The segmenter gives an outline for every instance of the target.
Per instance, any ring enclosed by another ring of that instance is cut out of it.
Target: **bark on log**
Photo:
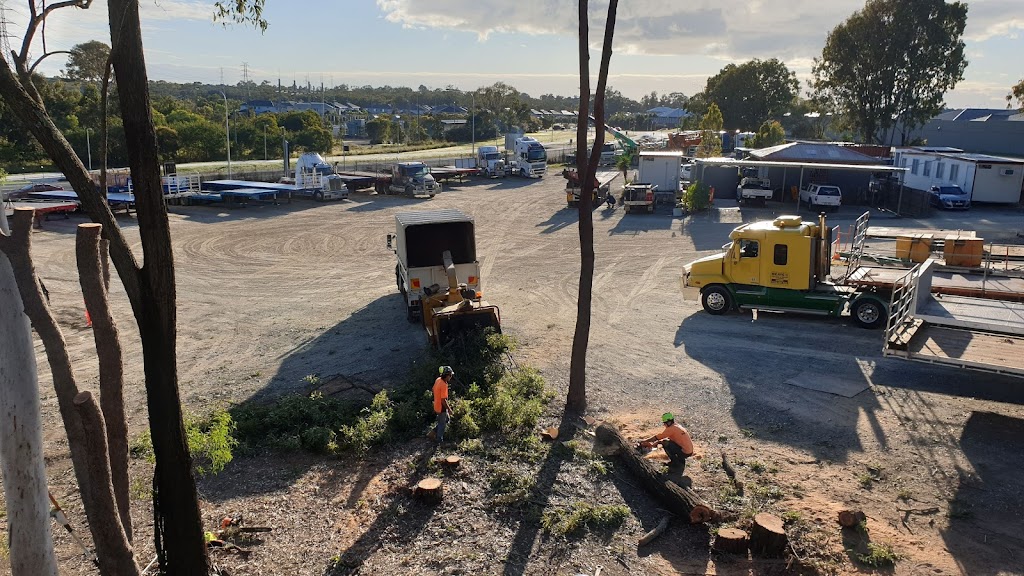
[[[85,435],[85,448],[89,476],[94,487],[94,515],[105,518],[118,518],[118,512],[110,477],[110,468],[103,416],[90,391],[83,391],[74,398],[74,405],[80,415]],[[140,570],[135,562],[133,550],[119,522],[115,521],[112,526],[94,532],[94,538],[102,538],[106,541],[101,545],[100,541],[95,541],[97,548],[108,550],[101,558],[101,574],[122,575],[140,574]]]
[[[751,527],[750,542],[750,548],[752,552],[765,556],[774,557],[780,556],[786,548],[788,542],[782,519],[774,515],[766,513],[760,513],[755,516]]]
[[[430,477],[422,480],[417,484],[415,491],[415,496],[423,502],[431,504],[439,504],[443,497],[443,488],[442,481],[437,478]]]
[[[733,554],[745,554],[748,548],[749,541],[747,533],[743,530],[735,528],[722,528],[717,533],[713,547],[716,551]]]
[[[13,576],[56,576],[58,572],[51,534],[43,447],[38,380],[30,324],[25,314],[14,273],[7,257],[0,253],[0,475],[3,481],[9,539],[9,560]],[[6,219],[0,207],[0,219]]]
[[[744,493],[744,483],[738,479],[735,470],[730,463],[724,451],[722,451],[721,454],[723,468],[735,489],[738,495],[742,496]]]
[[[626,439],[616,427],[609,423],[602,423],[596,430],[597,439],[607,444],[612,444],[618,448],[618,455],[641,481],[644,487],[655,495],[672,513],[685,518],[689,518],[691,523],[703,523],[715,520],[721,516],[696,493],[673,482],[655,468],[653,464],[645,458],[633,448],[633,443]]]
[[[845,528],[853,528],[867,519],[865,513],[859,510],[843,510],[838,513],[838,520],[841,526]]]
[[[657,539],[667,528],[671,520],[671,516],[664,516],[657,526],[639,539],[638,546],[643,546]]]
[[[110,309],[107,291],[109,280],[105,275],[103,263],[106,259],[101,253],[100,235],[103,227],[99,224],[90,223],[79,225],[76,240],[76,251],[80,282],[87,310],[91,318],[99,368],[100,404],[105,426],[112,484],[124,533],[130,543],[134,539],[130,508],[128,468],[129,462],[126,418],[123,397],[123,356],[118,330]]]

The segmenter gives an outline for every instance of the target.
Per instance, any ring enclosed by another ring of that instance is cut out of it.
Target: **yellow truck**
[[[681,281],[685,292],[687,288],[699,288],[702,306],[709,314],[720,315],[734,309],[755,309],[775,311],[792,311],[837,317],[848,311],[859,327],[879,328],[885,325],[892,286],[891,282],[881,281],[859,268],[859,258],[851,258],[845,275],[837,280],[831,280],[833,231],[826,226],[825,215],[820,215],[818,222],[805,222],[798,216],[781,216],[771,221],[754,222],[737,227],[730,234],[730,243],[723,246],[724,252],[699,259],[685,266]],[[863,239],[867,228],[868,216],[866,212],[855,222],[855,238]]]

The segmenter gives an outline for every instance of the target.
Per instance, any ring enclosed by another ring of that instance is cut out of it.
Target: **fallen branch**
[[[901,508],[897,507],[898,511],[908,514],[916,514],[925,515],[936,514],[941,510],[937,507],[934,507],[918,509],[914,508]]]
[[[741,497],[744,493],[744,483],[738,479],[735,470],[730,463],[724,451],[722,451],[721,454],[723,468],[729,478],[737,493]]]
[[[664,516],[657,526],[639,539],[638,546],[643,546],[657,539],[667,528],[670,522],[671,516]]]

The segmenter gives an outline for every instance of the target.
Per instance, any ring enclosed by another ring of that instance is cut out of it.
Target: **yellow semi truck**
[[[699,259],[685,266],[681,280],[683,288],[699,288],[702,306],[709,314],[720,315],[734,309],[755,309],[775,311],[792,311],[837,317],[848,311],[859,327],[880,328],[885,324],[893,284],[859,268],[859,258],[851,258],[845,275],[837,280],[831,279],[833,231],[826,226],[825,215],[820,215],[818,222],[805,222],[798,216],[781,216],[771,221],[754,222],[737,227],[730,234],[730,243],[723,246],[724,252]],[[866,212],[854,224],[855,243],[859,239],[861,250],[869,216]]]

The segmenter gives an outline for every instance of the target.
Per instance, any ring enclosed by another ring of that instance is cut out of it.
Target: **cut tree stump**
[[[552,441],[558,438],[559,434],[559,427],[549,427],[545,429],[540,433],[542,438]]]
[[[440,460],[441,464],[448,468],[456,468],[460,465],[461,459],[458,455],[450,455]]]
[[[855,527],[867,519],[865,513],[859,510],[843,510],[838,513],[838,520],[841,526],[845,528],[851,528]]]
[[[749,540],[747,533],[743,530],[736,528],[723,528],[718,531],[713,547],[715,551],[734,554],[745,554],[748,548]]]
[[[626,439],[614,424],[603,423],[595,430],[598,441],[615,446],[618,450],[618,455],[626,464],[628,469],[640,479],[644,488],[653,494],[673,513],[684,518],[689,518],[690,522],[696,524],[717,520],[720,516],[712,507],[693,491],[683,487],[670,480],[639,452],[633,448],[633,443]]]
[[[422,480],[417,484],[415,491],[415,496],[422,501],[426,503],[435,504],[440,503],[443,496],[443,488],[441,479],[430,477]]]
[[[766,513],[760,513],[755,516],[751,527],[750,542],[750,548],[752,552],[765,556],[773,557],[780,556],[787,546],[788,542],[782,519],[777,516]]]

